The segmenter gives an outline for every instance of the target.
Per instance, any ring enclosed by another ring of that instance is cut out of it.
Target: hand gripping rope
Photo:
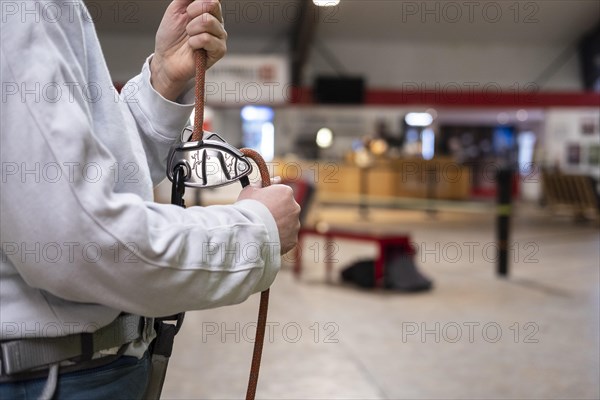
[[[186,186],[200,188],[222,186],[239,180],[243,187],[249,185],[248,176],[252,169],[249,159],[255,162],[260,173],[262,188],[272,185],[267,165],[262,157],[258,152],[247,148],[239,150],[228,144],[218,134],[208,134],[205,138],[203,129],[204,113],[205,80],[207,61],[207,54],[205,50],[201,49],[195,53],[196,74],[195,97],[195,113],[193,130],[189,141],[185,140],[186,132],[188,136],[191,128],[186,128],[182,134],[182,143],[172,148],[168,158],[167,176],[173,182],[172,191],[172,203],[180,206],[185,207],[183,198]],[[258,381],[265,332],[269,295],[268,289],[261,293],[256,334],[246,399],[254,400]]]

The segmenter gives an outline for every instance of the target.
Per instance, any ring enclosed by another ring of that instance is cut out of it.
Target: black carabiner
[[[244,188],[250,185],[250,182],[248,176],[243,176],[243,177],[239,179],[239,180],[241,184],[242,188]]]
[[[183,165],[179,165],[175,167],[173,173],[173,177],[172,190],[171,203],[178,206],[185,208],[185,202],[184,198],[185,190],[185,171]]]

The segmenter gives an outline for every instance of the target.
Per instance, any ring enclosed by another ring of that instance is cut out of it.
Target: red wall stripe
[[[563,106],[584,107],[600,107],[600,93],[594,92],[546,92],[518,91],[507,89],[503,92],[492,90],[485,92],[470,91],[466,90],[462,91],[407,91],[370,89],[366,91],[365,105],[409,105],[490,107],[522,107],[526,108]],[[292,88],[291,103],[296,104],[314,104],[312,97],[312,89],[307,87]]]

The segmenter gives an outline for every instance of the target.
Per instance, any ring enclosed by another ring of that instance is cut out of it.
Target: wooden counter
[[[471,173],[470,168],[462,166],[447,159],[436,159],[428,161],[420,159],[407,159],[403,160],[381,161],[362,172],[356,165],[341,164],[335,174],[331,175],[331,168],[327,171],[319,169],[318,177],[325,177],[329,172],[329,179],[316,179],[316,186],[319,193],[328,194],[360,194],[360,173],[366,174],[368,195],[383,197],[401,197],[461,200],[469,198],[471,189]]]

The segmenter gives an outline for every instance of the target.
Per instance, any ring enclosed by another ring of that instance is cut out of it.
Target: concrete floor
[[[308,239],[304,252],[307,262],[301,281],[295,281],[288,267],[281,272],[271,291],[270,322],[257,397],[262,399],[600,399],[599,287],[600,237],[597,223],[575,224],[569,219],[555,217],[529,206],[520,205],[513,221],[511,278],[506,280],[494,276],[494,214],[444,212],[432,217],[417,211],[372,212],[369,225],[358,221],[356,211],[340,209],[321,211],[318,217],[323,220],[409,233],[420,250],[415,259],[421,270],[435,281],[435,287],[431,292],[420,294],[402,294],[360,290],[337,283],[324,284],[324,243],[315,238]],[[164,399],[235,399],[244,397],[250,363],[258,297],[254,296],[242,305],[187,314],[184,328],[177,338],[163,393]],[[368,243],[337,241],[335,270],[339,270],[355,259],[373,256],[376,250]]]

